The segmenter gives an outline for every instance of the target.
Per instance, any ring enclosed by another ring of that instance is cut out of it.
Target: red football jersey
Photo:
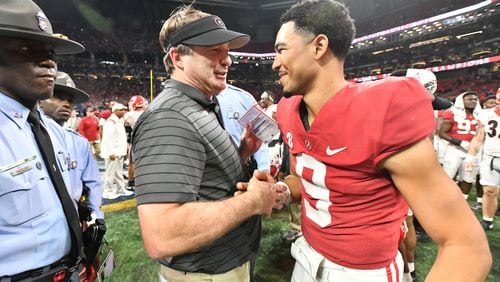
[[[443,119],[451,121],[453,125],[448,134],[453,138],[470,142],[476,134],[477,126],[478,123],[474,116],[470,113],[466,113],[465,118],[456,118],[454,113],[451,109],[443,112],[442,117]]]
[[[407,213],[408,205],[392,182],[388,173],[377,168],[378,163],[385,158],[429,136],[434,131],[435,123],[430,97],[417,80],[404,78],[389,78],[380,81],[360,83],[349,83],[324,105],[306,133],[300,118],[299,107],[303,96],[294,96],[280,101],[277,115],[280,128],[293,156],[292,170],[302,178],[302,231],[309,244],[317,251],[333,262],[349,267],[361,269],[373,269],[388,266],[396,257],[401,225]]]

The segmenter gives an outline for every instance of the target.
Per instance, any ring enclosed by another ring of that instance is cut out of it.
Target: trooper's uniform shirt
[[[429,95],[419,82],[414,79],[393,77],[379,81],[358,84],[349,83],[324,105],[310,126],[309,131],[305,129],[299,111],[303,96],[296,96],[282,99],[278,105],[278,121],[284,140],[288,145],[292,156],[291,170],[302,179],[302,230],[305,238],[311,247],[330,261],[347,267],[359,269],[373,269],[385,267],[395,260],[400,236],[400,227],[408,211],[408,206],[386,172],[380,170],[377,166],[382,160],[430,136],[435,128],[435,121]]]
[[[30,111],[20,103],[4,94],[0,93],[0,222],[0,276],[16,274],[48,265],[55,262],[70,252],[71,240],[69,228],[62,206],[51,180],[27,118]],[[70,181],[66,156],[64,132],[62,128],[43,114],[41,114],[42,125],[46,128],[50,135],[59,169],[68,188]]]
[[[231,135],[236,144],[239,146],[241,136],[244,130],[237,121],[242,116],[256,103],[255,98],[249,93],[241,89],[228,84],[227,87],[216,96],[219,103],[223,121],[224,127]],[[262,144],[260,148],[253,155],[257,163],[258,169],[268,171],[270,170],[270,164],[269,160],[268,147],[266,144]]]
[[[100,210],[103,188],[97,161],[93,157],[92,151],[88,142],[87,139],[72,129],[65,128],[65,134],[68,154],[67,159],[68,167],[71,179],[71,192],[70,194],[73,200],[79,201],[83,191],[83,184],[89,188],[89,200],[91,207],[97,218],[104,218],[104,213]]]

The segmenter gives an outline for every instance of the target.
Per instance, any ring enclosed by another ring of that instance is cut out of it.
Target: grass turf
[[[105,237],[114,251],[116,260],[116,267],[113,273],[105,282],[114,282],[157,281],[157,274],[158,264],[147,256],[144,250],[140,235],[136,209],[130,208],[123,210],[106,213],[106,219],[108,231]],[[263,231],[259,253],[256,265],[255,282],[273,282],[290,281],[291,271],[293,267],[293,261],[289,253],[290,243],[282,239],[282,234],[289,229],[287,210],[275,212],[271,218],[263,218]],[[431,240],[427,242],[418,242],[416,252],[416,268],[420,282],[426,276],[436,256],[436,246]],[[500,281],[500,220],[496,220],[496,229],[487,232],[488,239],[493,256],[493,265],[487,280],[489,282]],[[476,212],[479,218],[481,213]]]

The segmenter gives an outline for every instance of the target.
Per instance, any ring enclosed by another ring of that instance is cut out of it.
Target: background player
[[[483,204],[482,208],[483,218],[482,225],[485,230],[490,230],[494,228],[493,221],[497,207],[497,197],[499,192],[500,182],[500,88],[496,95],[496,107],[483,110],[480,116],[477,136],[474,137],[471,142],[471,148],[469,149],[466,161],[466,167],[470,172],[474,167],[474,157],[480,149],[481,145],[484,143],[482,160],[480,164],[480,182],[483,186],[484,193],[483,196]]]
[[[471,140],[476,133],[477,125],[477,118],[481,110],[478,100],[478,96],[476,92],[468,91],[457,96],[455,103],[452,109],[442,113],[442,123],[439,130],[439,137],[449,142],[446,148],[443,161],[443,168],[451,179],[458,177],[459,181],[459,185],[462,191],[464,198],[467,199],[470,190],[476,178],[478,171],[477,167],[471,171],[465,171],[463,164],[467,154]],[[476,156],[476,161],[479,162],[480,158],[479,152]]]
[[[135,189],[135,166],[133,160],[131,156],[131,134],[136,122],[141,115],[146,110],[148,103],[147,99],[139,95],[134,95],[129,99],[128,106],[129,110],[124,116],[124,122],[127,134],[128,152],[128,175],[127,173],[128,183],[126,189],[134,191]]]

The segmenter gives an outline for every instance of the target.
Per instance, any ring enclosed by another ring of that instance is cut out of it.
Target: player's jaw
[[[283,97],[288,98],[295,95],[301,95],[299,94],[303,91],[300,91],[298,85],[294,81],[292,77],[288,71],[280,71],[282,70],[278,71],[279,81],[280,84],[283,88]]]

